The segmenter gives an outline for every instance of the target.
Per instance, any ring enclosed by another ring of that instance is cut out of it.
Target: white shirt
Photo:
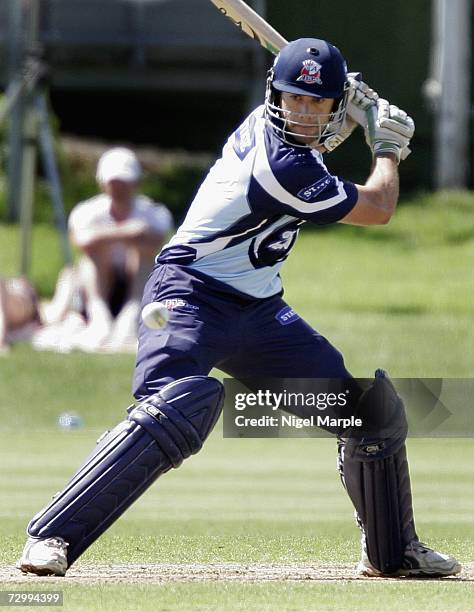
[[[70,232],[74,240],[79,243],[87,241],[92,234],[101,229],[110,229],[119,225],[111,214],[111,197],[107,194],[100,194],[76,205],[70,214],[68,223]],[[137,195],[134,199],[128,220],[133,219],[138,219],[144,222],[158,234],[165,235],[170,232],[173,226],[172,216],[168,209],[162,204],[156,204],[144,195]],[[124,261],[126,246],[117,243],[114,247],[113,256],[114,261],[118,266]]]

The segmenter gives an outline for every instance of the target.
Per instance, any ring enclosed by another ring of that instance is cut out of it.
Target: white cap
[[[124,147],[119,147],[108,150],[104,153],[99,160],[96,175],[96,179],[100,184],[104,184],[114,179],[129,182],[135,182],[141,177],[141,166],[134,152]]]

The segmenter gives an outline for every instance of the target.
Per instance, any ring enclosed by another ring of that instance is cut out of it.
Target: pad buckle
[[[372,455],[370,454],[375,454],[383,450],[385,446],[386,445],[382,442],[375,444],[370,444],[363,447],[363,451],[367,454]]]

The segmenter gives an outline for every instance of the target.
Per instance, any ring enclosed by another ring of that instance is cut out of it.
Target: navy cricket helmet
[[[338,133],[345,117],[347,102],[348,83],[346,62],[338,48],[326,41],[314,38],[303,38],[291,42],[283,48],[276,58],[273,66],[269,73],[265,103],[267,120],[276,131],[279,137],[295,145],[294,137],[299,133],[291,131],[291,126],[298,125],[298,121],[293,118],[289,121],[288,113],[281,108],[281,92],[335,100],[332,112],[326,115],[305,116],[305,121],[300,124],[308,126],[308,119],[311,125],[319,128],[319,133],[313,142],[305,146],[315,147],[323,143],[325,139]]]

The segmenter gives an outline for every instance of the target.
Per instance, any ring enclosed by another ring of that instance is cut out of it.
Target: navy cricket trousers
[[[255,299],[238,292],[231,287],[189,267],[172,264],[157,264],[149,278],[144,291],[142,306],[153,301],[165,302],[171,312],[168,324],[161,330],[148,329],[140,320],[138,352],[133,384],[133,393],[137,400],[157,392],[166,384],[186,376],[207,375],[214,366],[234,378],[352,378],[345,367],[341,353],[293,311],[279,295],[263,299]]]

